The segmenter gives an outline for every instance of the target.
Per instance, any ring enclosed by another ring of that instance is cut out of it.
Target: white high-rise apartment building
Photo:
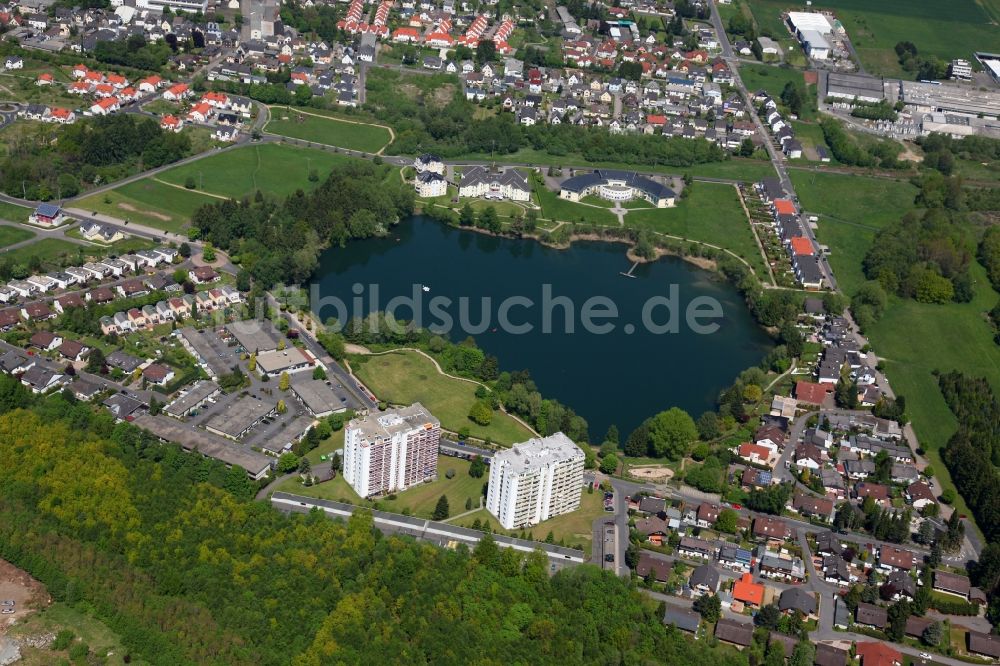
[[[373,414],[353,419],[347,425],[345,431],[343,470],[344,477],[361,498],[401,491],[435,477],[437,473],[437,461],[441,430],[440,422],[418,402],[408,407]]]
[[[491,460],[487,502],[487,508],[506,529],[514,529],[539,523],[549,518],[576,510],[581,502],[585,453],[564,434],[560,432],[540,439],[533,439],[496,454]]]

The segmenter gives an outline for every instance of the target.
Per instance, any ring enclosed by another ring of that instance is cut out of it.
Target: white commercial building
[[[487,508],[499,521],[505,529],[513,529],[536,524],[555,516],[573,511],[579,507],[583,485],[584,453],[562,432],[543,438],[530,440],[498,453],[491,459],[488,489]]]
[[[410,406],[353,419],[346,426],[345,433],[343,467],[344,478],[361,497],[366,497],[400,491],[434,478],[437,472],[437,461],[441,430],[440,422],[418,402]]]

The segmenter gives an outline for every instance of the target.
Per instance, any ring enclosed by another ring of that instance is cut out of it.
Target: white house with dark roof
[[[481,166],[474,166],[469,168],[464,172],[459,185],[459,196],[501,200],[528,201],[530,197],[531,189],[526,178],[514,168],[489,168]]]

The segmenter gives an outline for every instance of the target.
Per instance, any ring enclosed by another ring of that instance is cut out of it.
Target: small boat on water
[[[424,292],[428,292],[430,291],[430,287],[425,285],[421,287]]]

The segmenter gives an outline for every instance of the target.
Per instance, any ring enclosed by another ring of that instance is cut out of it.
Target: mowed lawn
[[[26,222],[32,211],[26,207],[6,202],[0,201],[0,219],[17,222]]]
[[[355,364],[355,373],[380,399],[395,404],[410,404],[419,400],[439,421],[446,430],[457,431],[466,427],[474,438],[489,438],[495,443],[507,445],[525,441],[532,436],[529,431],[506,414],[494,412],[492,422],[487,426],[480,426],[469,419],[468,414],[476,399],[475,392],[478,385],[441,375],[430,360],[414,352],[402,351],[369,358],[364,362]]]
[[[27,265],[33,257],[37,256],[43,265],[50,266],[62,265],[63,258],[71,258],[75,260],[82,256],[103,256],[104,252],[101,252],[99,248],[81,245],[57,238],[44,238],[28,245],[16,249],[12,255],[17,262]]]
[[[478,508],[484,485],[488,480],[488,469],[480,479],[469,476],[470,462],[459,458],[439,455],[437,480],[416,486],[396,495],[396,499],[380,498],[379,503],[384,510],[396,513],[408,512],[413,515],[430,519],[442,494],[448,498],[450,516],[455,516],[466,511],[465,507],[467,500],[471,500],[473,509]],[[447,479],[448,470],[454,471],[453,478]]]
[[[391,135],[386,128],[361,122],[344,120],[333,117],[322,117],[314,111],[305,113],[283,107],[271,107],[271,119],[264,128],[266,132],[339,147],[371,153],[377,153],[391,142]]]
[[[258,190],[271,196],[284,197],[300,189],[310,189],[316,185],[307,179],[311,170],[317,170],[321,181],[333,166],[352,159],[339,153],[274,144],[259,144],[244,147],[210,156],[160,173],[156,178],[169,183],[184,186],[188,178],[193,178],[196,185],[195,191],[236,199],[252,195]]]
[[[685,198],[679,198],[676,207],[661,209],[631,210],[625,217],[626,225],[719,246],[730,250],[750,263],[759,276],[763,276],[767,273],[749,222],[739,200],[739,195],[734,185],[700,182],[695,182],[688,186],[690,194]]]
[[[7,247],[14,244],[28,240],[35,237],[35,233],[27,229],[8,226],[0,226],[0,248]]]
[[[880,0],[876,3],[866,0],[814,0],[812,10],[831,9],[843,23],[863,63],[870,73],[914,78],[901,70],[893,49],[897,42],[909,41],[915,44],[921,54],[937,56],[946,61],[958,57],[971,59],[974,51],[1000,51],[1000,31],[987,13],[995,20],[1000,19],[1000,12],[995,1],[979,3],[975,0],[957,0],[948,4],[928,0]],[[759,25],[784,38],[789,32],[781,25],[780,12],[790,10],[806,11],[801,4],[783,0],[748,0]]]
[[[544,541],[551,531],[554,542],[582,549],[586,554],[590,555],[593,545],[593,521],[603,516],[613,517],[608,513],[604,512],[602,494],[598,492],[590,493],[583,490],[580,506],[576,511],[546,520],[523,531],[537,541]],[[477,518],[483,524],[489,524],[494,533],[520,537],[522,530],[507,531],[500,525],[499,521],[486,510],[486,508],[451,522],[469,528]]]
[[[488,479],[488,471],[483,477],[475,478],[469,475],[470,462],[459,458],[439,455],[437,479],[395,494],[395,500],[388,496],[373,498],[382,510],[394,513],[404,513],[430,519],[442,494],[447,497],[451,516],[455,516],[466,511],[465,507],[467,500],[471,500],[473,509],[478,509],[483,487]],[[360,498],[341,474],[331,480],[314,486],[304,486],[296,476],[278,485],[278,491],[358,505],[369,505],[368,501]],[[455,471],[452,478],[446,478],[449,470]]]
[[[124,185],[109,192],[93,195],[77,202],[76,207],[90,211],[94,211],[171,232],[180,233],[188,224],[192,215],[201,206],[218,202],[218,198],[205,195],[192,190],[174,187],[150,177]]]
[[[953,485],[938,453],[958,427],[940,392],[933,371],[949,372],[953,370],[988,378],[995,392],[1000,393],[1000,348],[994,343],[992,329],[983,315],[998,302],[998,295],[990,286],[982,266],[973,262],[972,275],[976,288],[975,298],[970,303],[934,305],[893,298],[883,317],[869,332],[869,338],[877,354],[884,359],[886,374],[895,392],[906,397],[907,409],[921,446],[927,453],[938,475],[947,486]]]
[[[574,223],[590,223],[602,226],[618,226],[617,217],[604,207],[590,206],[560,198],[558,193],[541,184],[536,184],[534,188],[541,210],[541,216],[548,219]]]

